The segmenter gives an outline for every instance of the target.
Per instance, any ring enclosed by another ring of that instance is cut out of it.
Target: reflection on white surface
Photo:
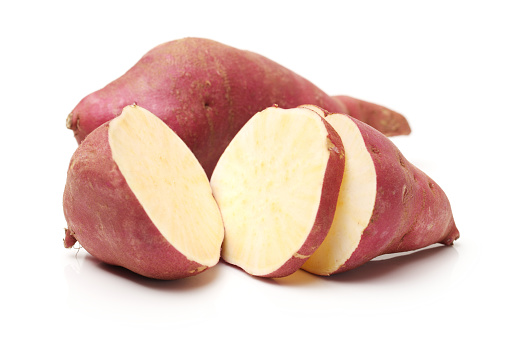
[[[208,301],[208,297],[204,298],[207,287],[217,275],[218,270],[212,269],[194,277],[172,281],[161,281],[143,277],[123,268],[104,264],[88,254],[83,254],[73,263],[69,263],[65,268],[65,277],[69,286],[68,295],[68,306],[79,304],[82,312],[97,315],[103,315],[120,321],[134,321],[140,317],[149,318],[153,321],[162,321],[169,318],[175,320],[188,317],[191,313],[197,316],[206,311],[201,301]]]
[[[382,256],[353,270],[329,277],[316,276],[301,270],[288,277],[277,279],[268,279],[249,276],[240,269],[222,262],[205,272],[196,276],[176,281],[159,281],[142,277],[125,269],[101,263],[83,250],[76,256],[69,255],[64,270],[68,287],[67,306],[83,319],[96,322],[96,327],[114,333],[112,328],[125,327],[130,329],[130,333],[146,333],[172,327],[176,334],[185,335],[187,330],[197,334],[207,334],[207,328],[224,329],[228,334],[248,330],[248,337],[262,336],[269,330],[280,335],[286,334],[285,324],[307,322],[303,319],[319,319],[333,327],[361,325],[366,317],[386,330],[395,317],[415,324],[422,320],[414,321],[411,313],[425,314],[428,319],[438,319],[448,312],[448,292],[455,280],[452,276],[461,256],[455,246],[450,247],[436,245],[415,252]],[[305,326],[296,333],[311,335],[317,331]],[[325,327],[318,332],[324,334],[329,331]],[[98,333],[91,328],[89,334]]]
[[[451,285],[451,274],[458,260],[458,253],[454,247],[434,246],[412,253],[383,256],[351,271],[328,277],[316,276],[301,270],[288,277],[277,279],[254,278],[239,269],[223,262],[203,273],[193,277],[174,281],[161,281],[145,278],[122,268],[103,264],[82,250],[77,257],[69,259],[64,271],[68,286],[68,306],[80,305],[80,311],[93,315],[102,315],[109,318],[124,321],[135,320],[142,315],[156,322],[165,320],[182,321],[192,319],[191,315],[198,318],[239,317],[238,309],[265,309],[259,317],[277,316],[281,312],[288,313],[312,310],[323,312],[332,311],[342,313],[373,313],[394,312],[401,308],[418,307],[442,298],[442,292]],[[210,309],[215,309],[219,314],[211,316]]]

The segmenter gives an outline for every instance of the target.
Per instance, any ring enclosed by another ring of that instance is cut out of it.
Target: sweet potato
[[[197,274],[216,264],[219,259],[224,230],[220,212],[211,191],[207,176],[190,150],[176,134],[154,115],[138,106],[127,106],[121,115],[96,129],[79,145],[70,162],[63,200],[64,213],[68,226],[64,241],[65,248],[72,246],[76,241],[92,255],[103,262],[124,267],[139,274],[155,279],[177,279]]]
[[[333,128],[318,115],[306,109],[284,109],[271,107],[253,116],[234,138],[219,160],[211,178],[212,190],[222,213],[225,229],[225,239],[221,256],[227,262],[240,267],[251,275],[267,277],[283,277],[295,272],[316,249],[326,236],[332,222],[344,165],[344,152],[341,140]]]
[[[363,122],[343,114],[330,114],[319,108],[311,106],[305,106],[321,115],[331,124],[341,137],[345,148],[345,167],[333,223],[327,236],[321,245],[311,256],[301,268],[319,275],[329,275],[350,270],[382,254],[416,250],[438,242],[449,246],[460,236],[454,220],[449,200],[438,184],[413,165],[404,157],[391,140]]]
[[[408,134],[410,129],[406,119],[398,113],[387,110],[378,122],[379,114],[375,112],[373,118],[363,113],[359,115],[357,110],[349,110],[351,98],[344,104],[341,97],[331,97],[307,80],[282,66],[258,54],[233,48],[211,40],[192,38],[186,38],[159,45],[147,53],[125,74],[102,89],[85,97],[67,117],[67,127],[73,130],[77,141],[81,142],[94,129],[118,115],[125,106],[135,103],[149,110],[159,117],[179,135],[194,153],[209,176],[212,172],[220,156],[232,138],[255,113],[273,105],[285,108],[292,108],[302,104],[314,104],[334,112],[348,113],[367,121],[389,135]]]

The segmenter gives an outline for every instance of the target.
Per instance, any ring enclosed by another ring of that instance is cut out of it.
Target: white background
[[[4,338],[38,337],[61,338],[149,337],[184,338],[210,334],[228,338],[260,337],[419,338],[507,337],[508,280],[507,276],[509,205],[507,124],[509,111],[509,8],[506,1],[244,1],[137,1],[46,1],[2,1],[0,26],[1,188],[1,316],[0,336]],[[438,182],[449,196],[461,237],[453,247],[436,246],[409,255],[381,258],[350,272],[325,279],[300,271],[284,279],[257,279],[223,263],[196,277],[171,282],[151,281],[121,269],[100,264],[83,250],[65,250],[61,242],[66,224],[62,210],[62,196],[69,160],[77,145],[70,130],[65,129],[65,118],[81,98],[125,73],[146,51],[160,43],[189,36],[204,37],[265,55],[304,76],[330,94],[346,94],[385,105],[406,115],[414,131],[410,136],[392,138],[406,157]]]

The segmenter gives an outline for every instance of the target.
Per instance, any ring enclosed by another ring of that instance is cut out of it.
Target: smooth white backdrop
[[[224,337],[323,337],[388,338],[473,337],[498,338],[507,336],[508,280],[506,276],[509,196],[507,135],[509,87],[509,7],[505,1],[249,1],[99,1],[75,2],[50,0],[1,3],[0,101],[2,125],[0,136],[1,154],[2,232],[0,239],[1,295],[1,337],[104,338],[197,337],[209,334]],[[240,270],[222,263],[197,277],[171,282],[151,281],[121,269],[101,264],[83,250],[65,250],[61,242],[66,225],[62,210],[62,196],[69,160],[77,145],[70,131],[65,128],[65,118],[80,99],[123,74],[148,50],[160,43],[189,36],[203,37],[260,53],[303,75],[330,94],[346,94],[388,106],[406,115],[414,131],[410,136],[392,138],[406,157],[436,180],[449,196],[461,237],[453,247],[434,246],[406,256],[384,256],[350,272],[324,279],[301,271],[286,278],[269,280],[250,277]]]

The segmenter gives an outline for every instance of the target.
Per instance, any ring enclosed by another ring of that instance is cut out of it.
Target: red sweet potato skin
[[[335,209],[343,176],[345,164],[345,153],[343,144],[340,137],[332,126],[322,118],[322,120],[327,129],[329,136],[328,137],[331,143],[330,152],[330,156],[324,176],[321,198],[314,225],[310,234],[302,246],[293,257],[277,270],[263,277],[277,278],[287,276],[297,271],[304,263],[316,250],[326,237],[334,219]]]
[[[373,127],[387,136],[406,135],[411,133],[410,125],[404,116],[383,106],[373,103],[361,100],[348,96],[343,95],[333,96],[333,97],[341,102],[345,107],[345,111],[351,116]]]
[[[133,67],[124,75],[100,90],[84,98],[73,111],[72,118],[76,138],[80,143],[95,127],[117,116],[126,105],[136,103],[157,115],[181,137],[199,160],[206,172],[210,176],[220,156],[233,137],[248,120],[255,113],[275,104],[284,107],[293,108],[299,104],[312,102],[334,110],[342,108],[334,100],[304,79],[285,68],[257,54],[239,50],[207,39],[182,39],[160,45],[150,51]]]
[[[460,236],[454,221],[450,202],[442,189],[422,171],[410,163],[401,153],[392,141],[367,124],[351,118],[357,125],[363,136],[366,147],[373,159],[377,176],[377,194],[371,219],[361,238],[359,245],[350,258],[335,273],[346,271],[354,268],[382,254],[401,252],[419,249],[437,243],[451,245]]]
[[[67,119],[67,126],[72,129],[78,142],[82,141],[89,133],[103,123],[120,114],[124,106],[135,103],[149,110],[159,117],[182,138],[198,159],[209,177],[223,151],[234,136],[247,121],[256,113],[270,106],[277,105],[282,108],[292,108],[304,104],[314,104],[324,108],[331,112],[348,113],[344,104],[339,99],[331,97],[307,80],[284,67],[258,54],[234,48],[211,40],[195,38],[186,38],[159,45],[143,56],[139,62],[118,79],[112,82],[102,89],[87,96],[76,106]],[[395,129],[389,126],[390,134],[396,134]]]
[[[93,131],[87,139],[82,142],[72,157],[69,167],[63,202],[64,213],[68,226],[64,243],[67,247],[73,244],[72,236],[93,256],[106,263],[124,267],[143,276],[158,279],[170,280],[194,275],[206,269],[202,265],[189,260],[172,246],[162,235],[150,219],[131,190],[113,159],[108,140],[108,122]]]

